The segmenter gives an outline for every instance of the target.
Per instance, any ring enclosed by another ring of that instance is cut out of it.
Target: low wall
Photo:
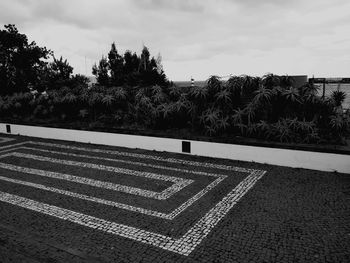
[[[223,158],[244,161],[251,161],[261,163],[299,168],[304,168],[325,171],[335,171],[343,173],[350,173],[350,155],[342,154],[326,153],[284,149],[252,146],[195,141],[185,141],[178,139],[161,138],[155,137],[132,135],[87,131],[64,129],[22,125],[17,125],[0,123],[0,133],[29,136],[41,138],[54,139],[89,143],[142,149],[180,153],[219,158]]]

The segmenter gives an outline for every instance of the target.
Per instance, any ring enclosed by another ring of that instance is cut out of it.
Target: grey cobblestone
[[[0,169],[0,179],[4,179],[0,185],[1,199],[0,205],[0,262],[50,262],[96,262],[91,259],[102,262],[314,262],[350,262],[350,228],[349,224],[350,206],[349,202],[350,184],[349,175],[231,161],[149,152],[144,151],[77,144],[54,143],[41,140],[41,150],[32,149],[38,143],[33,141],[29,143],[22,137],[14,137],[13,147],[0,148],[3,154],[15,152],[14,148],[19,147],[39,155],[52,148],[59,148],[62,152],[67,153],[65,158],[85,158],[92,164],[101,164],[105,161],[112,165],[127,167],[140,171],[161,169],[161,174],[194,180],[201,180],[205,178],[205,173],[224,175],[223,180],[203,195],[197,196],[198,200],[186,208],[177,216],[169,220],[127,210],[123,214],[123,222],[117,222],[119,207],[113,208],[105,204],[66,196],[69,192],[63,185],[49,186],[45,180],[41,182],[38,176],[34,181],[34,175],[22,176],[22,172]],[[162,202],[177,203],[178,199],[189,199],[201,191],[193,186],[198,182],[192,184],[178,191],[168,200],[154,200],[150,202]],[[60,159],[64,154],[46,152],[50,157]],[[90,188],[86,188],[86,196],[97,198]],[[18,232],[5,231],[3,226],[10,226],[16,228]],[[59,244],[55,249],[45,246],[45,242]],[[91,156],[99,157],[89,159],[90,148],[96,150]],[[43,161],[35,160],[33,166],[40,166]],[[82,252],[81,258],[68,251]],[[212,181],[208,181],[208,185],[219,178],[209,175]],[[122,228],[127,229],[123,237],[119,234]],[[120,157],[122,162],[106,160]],[[49,192],[54,188],[64,192],[59,193]],[[7,157],[14,159],[21,166],[19,157]],[[189,194],[190,189],[196,189],[196,193]],[[147,209],[148,205],[144,203],[140,208]],[[111,201],[107,195],[101,199]],[[115,222],[109,214],[115,214]],[[6,158],[2,160],[5,164],[9,162]],[[47,189],[34,188],[39,185]],[[262,176],[261,170],[265,170],[266,174]],[[186,173],[179,170],[195,171]],[[147,167],[148,164],[160,167]],[[208,186],[201,184],[202,189]],[[57,167],[65,165],[57,163]],[[23,239],[22,231],[26,233]],[[5,245],[1,240],[7,240]]]

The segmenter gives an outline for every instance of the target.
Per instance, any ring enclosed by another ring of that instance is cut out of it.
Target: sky
[[[258,76],[268,73],[322,77],[350,77],[350,0],[169,0],[0,0],[0,26],[11,23],[16,25],[20,33],[26,34],[29,40],[53,50],[56,57],[63,56],[74,68],[74,73],[92,75],[91,66],[110,50],[111,43],[115,42],[119,53],[131,50],[140,53],[143,45],[147,46],[154,57],[161,53],[164,71],[171,81],[188,80],[192,77],[197,80],[204,80],[213,75],[223,76],[244,74]]]

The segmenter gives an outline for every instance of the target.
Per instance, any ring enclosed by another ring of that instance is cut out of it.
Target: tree
[[[40,81],[40,73],[47,64],[46,60],[53,53],[45,47],[38,47],[34,41],[29,43],[26,35],[19,33],[15,25],[9,24],[4,26],[6,30],[0,30],[0,94],[11,94],[17,92],[21,92],[29,90],[29,85],[36,86]]]
[[[70,86],[73,88],[80,88],[87,89],[90,81],[89,78],[84,75],[79,74],[75,74],[77,75],[72,76],[70,80]]]
[[[58,89],[65,86],[71,86],[71,75],[73,71],[73,67],[69,65],[69,64],[66,59],[64,61],[61,55],[60,59],[56,59],[55,56],[53,62],[51,62],[45,67],[41,70],[40,78],[40,82],[36,88],[40,91],[47,90]]]
[[[158,74],[160,74],[160,75],[164,73],[163,68],[162,61],[162,57],[160,53],[158,53],[157,57],[155,61],[156,61],[156,66]]]
[[[111,80],[111,84],[117,86],[119,86],[123,84],[124,80],[124,71],[123,73],[124,60],[122,56],[117,51],[115,43],[113,42],[111,46],[111,49],[108,55],[108,65],[110,70]]]
[[[100,61],[98,66],[95,64],[92,69],[92,74],[96,76],[98,84],[99,84],[103,86],[108,86],[110,81],[109,82],[109,78],[110,80],[108,72],[109,71],[109,67],[107,59],[103,56],[102,57]]]
[[[165,86],[170,85],[163,71],[161,63],[161,57],[159,54],[157,59],[151,57],[148,48],[144,45],[140,56],[127,50],[122,57],[118,52],[114,43],[112,43],[110,51],[107,58],[102,57],[97,67],[96,63],[93,67],[93,73],[97,78],[98,84],[109,87],[114,86],[121,86],[125,85],[132,86],[155,86],[153,85]]]
[[[51,64],[50,62],[50,67],[52,71],[52,72],[57,79],[65,80],[70,79],[71,75],[73,71],[73,67],[70,66],[66,59],[64,61],[62,57],[62,55],[59,60],[55,58],[54,59],[54,60]]]
[[[169,84],[163,71],[162,69],[159,74],[159,68],[156,60],[154,57],[150,58],[150,53],[147,47],[145,46],[144,45],[140,58],[140,62],[138,72],[139,70],[140,76],[140,84],[144,86],[155,85],[166,86]]]
[[[139,75],[138,68],[140,63],[140,59],[135,52],[131,54],[131,51],[127,50],[124,54],[124,69],[123,67],[124,74],[124,78],[125,84],[129,85],[130,86],[134,86],[138,85]]]
[[[140,62],[138,71],[140,72],[149,70],[150,64],[150,54],[148,48],[145,46],[143,46],[142,52],[140,58]]]
[[[138,66],[140,63],[140,61],[136,53],[133,53],[132,55],[131,51],[127,50],[124,54],[124,74],[127,75],[132,74],[130,73],[137,72],[138,70]]]

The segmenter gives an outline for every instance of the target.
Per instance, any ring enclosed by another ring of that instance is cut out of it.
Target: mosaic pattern
[[[15,140],[16,139],[4,137],[0,137],[0,143],[3,143]]]
[[[11,145],[0,146],[0,153],[5,153],[3,152],[11,151],[12,149],[12,148],[24,145],[28,143],[29,142],[19,142],[21,143],[9,144]]]
[[[43,185],[30,183],[18,180],[14,180],[4,177],[0,177],[0,180],[3,180],[36,188],[82,199],[127,210],[136,212],[165,219],[172,220],[186,209],[216,186],[228,176],[224,175],[219,175],[210,173],[194,171],[183,169],[147,164],[141,163],[149,167],[166,169],[202,175],[217,177],[217,179],[212,182],[185,202],[175,209],[170,213],[163,213],[156,211],[142,208],[102,199],[79,194],[51,187],[47,187]],[[81,177],[46,171],[16,166],[4,163],[0,163],[0,168],[47,177],[75,182],[112,190],[121,190],[111,186],[107,183]],[[150,193],[145,190],[137,189],[137,190],[128,188],[129,189],[122,189],[126,192],[143,196]],[[85,157],[88,155],[82,155],[58,152],[40,149],[41,151],[78,157]],[[29,158],[33,156],[14,152],[15,153],[5,154],[0,157],[1,158],[10,156],[25,157]],[[22,149],[39,150],[38,148],[23,147],[11,149],[11,151]],[[37,160],[41,160],[51,161],[52,158],[38,156]],[[90,156],[102,160],[108,160],[121,161],[114,159]],[[60,160],[60,163],[65,164],[65,160]],[[134,162],[126,162],[132,164]]]
[[[6,169],[43,176],[84,184],[107,189],[141,196],[160,200],[164,200],[168,198],[185,187],[193,182],[193,180],[158,174],[136,171],[128,169],[114,167],[74,161],[46,157],[29,154],[18,153],[16,152],[2,155],[1,157],[13,156],[23,158],[27,158],[40,161],[44,161],[61,164],[82,167],[90,168],[112,172],[119,173],[123,173],[129,175],[174,182],[174,184],[160,193],[128,186],[110,183],[67,174],[58,173],[35,169],[26,168],[2,163],[0,163],[0,167]]]
[[[215,187],[228,176],[225,175],[210,173],[199,171],[184,169],[138,162],[94,156],[55,151],[22,146],[6,150],[4,151],[12,151],[20,149],[33,150],[41,152],[59,154],[69,156],[111,161],[119,163],[123,163],[148,167],[185,173],[189,173],[199,175],[209,176],[217,178],[203,189],[190,198],[170,213],[164,213],[139,207],[128,205],[121,203],[83,195],[64,190],[26,182],[17,180],[12,180],[11,182],[29,186],[44,190],[62,194],[94,202],[119,208],[152,216],[158,217],[169,220],[172,220]],[[52,144],[32,142],[28,142],[26,143],[48,146],[56,146],[60,148],[64,148],[68,150],[72,147],[56,144]],[[13,170],[25,172],[25,168],[15,168],[3,163],[2,168],[8,168]],[[45,175],[47,173],[35,171],[41,174]],[[90,148],[83,148],[85,150],[90,151]],[[28,173],[32,173],[34,172],[28,169]],[[18,146],[24,145],[23,143],[15,145]],[[0,157],[5,157],[10,155],[4,155]],[[73,147],[75,149],[80,149],[82,148]],[[60,179],[56,175],[55,179]],[[18,157],[19,154],[15,153]]]
[[[183,255],[187,256],[193,251],[228,212],[254,185],[265,173],[265,171],[256,170],[202,162],[196,162],[178,159],[161,157],[152,155],[97,149],[31,141],[24,143],[29,144],[52,147],[68,150],[75,150],[98,153],[111,154],[115,156],[122,156],[154,160],[176,164],[184,164],[196,167],[205,167],[246,173],[249,175],[244,179],[217,203],[213,207],[179,238],[172,237],[95,217],[52,205],[47,204],[12,194],[0,192],[0,201],[18,206],[98,230],[124,237]],[[142,166],[148,166],[153,168],[214,177],[216,179],[169,214],[138,207],[132,206],[99,198],[21,180],[0,176],[0,180],[31,187],[115,207],[165,219],[172,220],[178,215],[183,212],[210,191],[228,176],[223,175],[178,168],[110,158],[65,152],[60,152],[24,146],[24,144],[16,144],[16,148],[3,150],[0,158],[11,156],[22,158],[28,158],[34,160],[95,169],[118,173],[124,173],[129,175],[173,182],[172,186],[160,193],[137,188],[110,183],[78,176],[18,166],[0,162],[0,168],[30,174],[34,174],[47,177],[80,183],[112,190],[121,191],[142,196],[146,198],[154,198],[158,200],[163,200],[180,191],[193,182],[193,180],[171,176],[97,164],[86,162],[80,162],[17,152],[17,148],[68,156],[112,161],[116,163],[126,163],[142,169]]]
[[[117,156],[121,156],[137,158],[148,159],[176,164],[184,164],[194,166],[212,168],[226,170],[230,171],[245,172],[253,172],[256,170],[239,167],[229,166],[203,162],[187,161],[189,160],[170,158],[165,158],[158,156],[142,154],[112,150],[105,150],[89,148],[64,145],[50,143],[38,142],[29,141],[28,143],[33,143],[39,145],[59,148],[75,150],[90,152],[98,153],[111,154]]]
[[[69,221],[85,226],[109,233],[135,240],[147,244],[155,246],[177,253],[188,256],[195,248],[209,233],[215,226],[227,213],[256,182],[262,177],[265,172],[257,171],[251,174],[238,185],[213,208],[180,238],[176,239],[156,233],[121,224],[116,223],[55,206],[39,202],[8,193],[0,192],[0,201],[8,203],[45,214]]]

